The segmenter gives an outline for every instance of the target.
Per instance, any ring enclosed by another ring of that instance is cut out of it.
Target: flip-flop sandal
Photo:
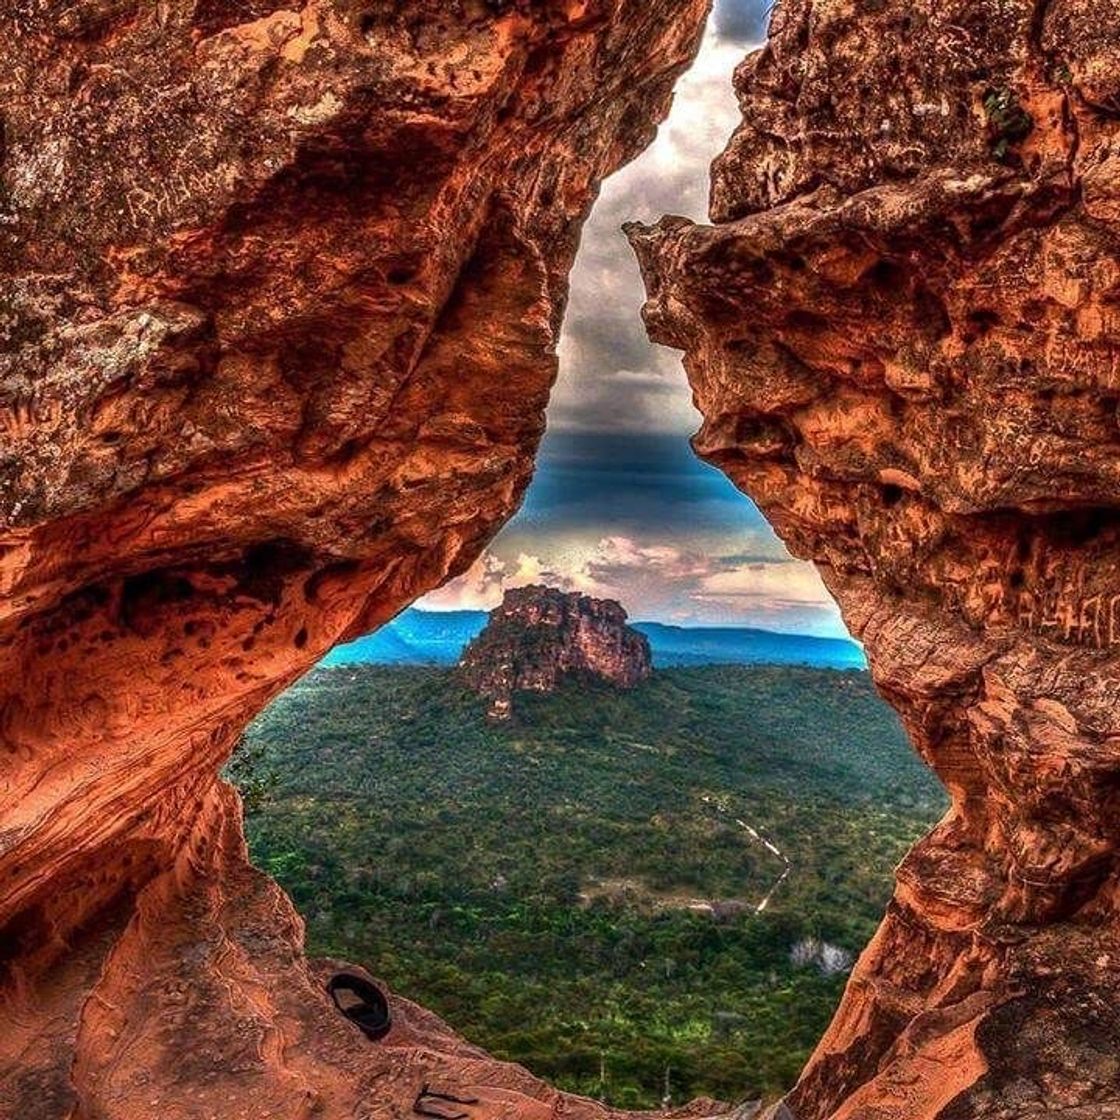
[[[361,977],[350,973],[338,973],[331,978],[327,985],[327,990],[338,1010],[358,1027],[370,1040],[378,1040],[388,1033],[392,1025],[390,1010],[386,996],[373,984]]]

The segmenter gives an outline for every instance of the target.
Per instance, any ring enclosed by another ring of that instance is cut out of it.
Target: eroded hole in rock
[[[338,641],[373,629],[474,560],[523,497],[543,423],[569,270],[585,213],[603,177],[644,145],[697,41],[704,0],[607,0],[600,5],[418,1],[299,4],[65,0],[3,5],[3,216],[0,695],[0,1114],[27,1117],[407,1115],[461,1103],[473,1120],[601,1119],[605,1110],[491,1059],[398,997],[396,1027],[374,1043],[335,1009],[324,986],[347,962],[306,963],[299,919],[275,881],[245,865],[240,801],[215,777],[249,719]],[[742,122],[712,169],[712,226],[674,219],[628,228],[648,285],[650,333],[680,350],[704,421],[694,446],[765,510],[794,553],[814,559],[868,649],[880,685],[952,792],[951,811],[901,862],[893,901],[806,1073],[774,1117],[905,1116],[906,1120],[1107,1115],[1116,1110],[1116,647],[1120,640],[1116,537],[1116,20],[1106,4],[874,0],[857,6],[782,0],[769,46],[736,70]],[[367,960],[504,1052],[612,1101],[678,1100],[709,1085],[730,1098],[787,1086],[818,1031],[813,1017],[862,938],[813,901],[814,882],[856,910],[895,826],[925,812],[882,750],[894,732],[835,740],[847,717],[866,733],[871,690],[834,696],[815,670],[781,694],[773,669],[664,665],[619,693],[593,678],[476,697],[439,668],[346,666],[312,676],[257,725],[239,756],[255,851],[299,897],[314,948]],[[639,342],[613,256],[588,238],[591,284],[578,279],[544,465],[521,520],[434,606],[476,608],[510,585],[558,582],[656,619],[662,655],[698,617],[821,625],[822,591],[757,522],[726,526],[754,509],[674,456],[695,424],[674,361]],[[681,153],[722,147],[733,123],[706,108],[678,120],[643,205],[603,203],[603,220],[703,212],[704,172]],[[375,639],[413,658],[409,615]],[[379,941],[383,904],[415,924]],[[797,740],[805,704],[832,729]],[[544,668],[536,636],[506,660]],[[667,530],[682,505],[691,515],[687,548]],[[808,857],[853,850],[835,874]],[[406,284],[388,275],[405,260],[420,269]],[[411,801],[385,781],[412,773]],[[899,261],[904,284],[875,269]]]
[[[394,994],[431,1008],[468,1039],[561,1087],[621,1106],[649,1108],[707,1095],[729,1102],[772,1101],[790,1088],[831,1017],[856,957],[872,935],[890,895],[893,867],[945,809],[944,794],[879,698],[817,575],[787,554],[755,507],[688,450],[698,421],[672,356],[650,349],[640,328],[638,273],[616,231],[623,218],[703,210],[704,196],[690,187],[735,117],[732,98],[714,99],[715,73],[729,73],[743,47],[714,37],[678,95],[676,116],[650,155],[609,184],[585,232],[561,349],[564,363],[537,472],[523,510],[465,576],[370,636],[338,649],[251,725],[228,770],[243,792],[252,858],[290,893],[306,921],[309,953],[362,967]],[[789,424],[781,418],[727,416],[731,441],[779,458],[790,450]],[[802,255],[778,254],[755,279],[810,271]],[[827,318],[805,312],[793,324],[807,337],[828,330]],[[729,338],[728,361],[750,361],[755,340]],[[397,1027],[369,1047],[391,1047],[407,1036],[407,1009]],[[413,1105],[457,1111],[456,1101],[419,1095]],[[456,299],[445,319],[464,322],[474,308]],[[473,266],[480,280],[496,283],[485,255]],[[884,507],[900,504],[901,488],[885,485]],[[657,171],[673,160],[681,169],[671,182]],[[708,114],[704,131],[680,126]]]

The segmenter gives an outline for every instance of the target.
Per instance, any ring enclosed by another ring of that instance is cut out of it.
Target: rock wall
[[[784,1108],[801,1120],[1120,1117],[1120,929],[1117,924],[1120,739],[1120,17],[1114,4],[1083,0],[778,0],[769,47],[746,60],[735,77],[744,121],[713,170],[712,228],[673,219],[630,231],[650,292],[645,314],[653,338],[681,349],[704,421],[694,446],[756,500],[796,555],[813,559],[868,652],[875,679],[953,795],[950,813],[904,860],[888,915],[853,976],[838,1015]]]
[[[596,678],[629,689],[652,674],[652,659],[649,641],[644,635],[626,625],[627,615],[619,603],[541,586],[530,586],[506,591],[501,605],[492,612],[487,626],[465,650],[458,669],[465,684],[491,701],[490,716],[504,720],[511,716],[515,691],[553,692],[565,677],[580,676]]]
[[[579,230],[601,178],[646,145],[696,47],[708,0],[539,0],[13,0],[0,6],[0,804],[0,1114],[25,1120],[409,1115],[425,1085],[473,1084],[471,1117],[596,1112],[467,1047],[417,1011],[375,1051],[331,1009],[301,954],[301,925],[284,896],[246,863],[237,796],[215,777],[247,720],[337,641],[367,631],[469,564],[518,503],[528,481],[556,363],[556,339]]]

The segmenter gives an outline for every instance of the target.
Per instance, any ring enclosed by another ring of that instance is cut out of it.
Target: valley
[[[445,667],[356,665],[318,669],[273,704],[250,728],[229,769],[246,799],[248,836],[254,861],[282,883],[306,918],[309,953],[361,962],[394,989],[437,1011],[471,1040],[569,1089],[629,1107],[656,1106],[667,1092],[675,1105],[701,1094],[728,1100],[772,1099],[790,1086],[834,1010],[851,964],[872,933],[890,894],[893,866],[946,807],[941,787],[916,757],[865,673],[782,666],[713,666],[663,669],[627,692],[594,682],[567,683],[550,695],[518,694],[515,718],[499,726],[486,718],[486,704]]]

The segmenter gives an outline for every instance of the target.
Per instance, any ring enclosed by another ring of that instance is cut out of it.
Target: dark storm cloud
[[[523,509],[466,575],[425,600],[434,609],[493,609],[506,589],[539,582],[623,602],[635,618],[702,624],[742,623],[787,631],[824,634],[843,633],[836,610],[812,567],[790,557],[754,505],[719,472],[698,461],[680,435],[647,433],[550,432],[541,449],[537,473]]]
[[[714,14],[715,29],[720,37],[746,43],[756,43],[765,39],[773,0],[718,0]]]
[[[541,449],[537,474],[516,524],[522,528],[542,527],[561,534],[593,528],[599,534],[642,531],[655,533],[732,536],[750,529],[766,529],[766,522],[755,506],[718,471],[697,459],[682,436],[618,432],[602,433],[550,433]],[[782,553],[777,543],[766,555],[769,559]]]

